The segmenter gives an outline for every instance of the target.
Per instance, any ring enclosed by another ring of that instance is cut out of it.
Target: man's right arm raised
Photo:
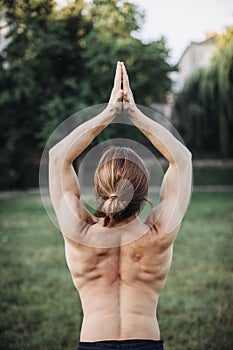
[[[136,106],[133,97],[125,67],[122,64],[123,74],[123,78],[124,100],[123,105],[125,111],[133,123],[150,141],[155,148],[166,158],[169,163],[168,171],[167,169],[162,183],[160,195],[160,204],[155,208],[152,211],[146,219],[146,224],[153,226],[160,232],[170,233],[178,230],[184,216],[189,203],[192,189],[192,159],[191,152],[179,141],[168,130],[158,123],[144,115]]]

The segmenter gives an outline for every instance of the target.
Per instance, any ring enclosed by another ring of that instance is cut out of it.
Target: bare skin
[[[135,105],[124,63],[118,63],[112,92],[108,106],[100,115],[81,125],[54,147],[50,152],[50,193],[53,204],[65,242],[65,248],[67,263],[75,286],[80,296],[84,313],[84,317],[80,337],[81,341],[119,340],[128,339],[147,339],[160,340],[160,332],[156,315],[156,311],[160,293],[164,287],[172,259],[173,245],[190,198],[191,188],[191,155],[187,148],[183,145],[167,130],[141,113]],[[85,239],[89,242],[94,239],[98,231],[98,240],[105,236],[110,228],[103,227],[102,219],[96,222],[88,211],[80,202],[80,190],[77,177],[72,166],[72,162],[91,142],[117,115],[122,108],[134,124],[142,131],[169,162],[169,167],[165,175],[161,189],[160,204],[152,211],[143,223],[136,215],[125,220],[114,226],[114,235],[120,239],[116,247],[110,248],[96,248],[79,243]],[[139,232],[145,233],[131,243],[123,245],[121,241],[122,230],[128,235],[132,236]]]

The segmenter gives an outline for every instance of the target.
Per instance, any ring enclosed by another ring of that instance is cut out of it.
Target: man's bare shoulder
[[[178,228],[171,233],[164,233],[155,226],[149,226],[141,220],[137,218],[124,225],[114,226],[110,228],[101,226],[98,222],[93,223],[89,228],[85,235],[87,240],[78,242],[67,238],[65,239],[68,245],[72,245],[74,249],[76,249],[85,254],[90,254],[104,256],[117,251],[120,255],[120,251],[135,250],[139,249],[147,251],[152,249],[158,251],[166,249],[174,242],[179,230]],[[120,248],[118,249],[111,249],[113,248]]]
[[[92,265],[97,267],[101,261],[112,259],[129,259],[133,261],[139,261],[142,257],[146,257],[154,259],[154,257],[162,254],[173,245],[177,232],[167,234],[157,231],[155,227],[147,228],[146,232],[138,238],[133,240],[132,238],[135,233],[134,225],[130,226],[124,233],[123,227],[119,227],[113,231],[103,228],[101,229],[98,224],[94,224],[91,229],[91,233],[93,236],[91,243],[100,243],[97,246],[87,245],[67,239],[65,239],[66,243],[66,256],[68,261],[81,264]],[[124,234],[132,239],[128,244],[116,245],[117,242],[122,243],[122,237]],[[101,242],[105,242],[107,241],[110,246],[105,246],[101,246]],[[144,229],[143,225],[140,229]],[[108,235],[112,234],[112,238]],[[99,238],[99,242],[95,239]]]

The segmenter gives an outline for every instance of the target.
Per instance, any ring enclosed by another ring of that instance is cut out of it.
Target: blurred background
[[[0,166],[0,190],[38,187],[38,170],[41,154],[47,139],[51,133],[64,119],[83,108],[108,101],[117,60],[123,60],[129,72],[136,102],[142,105],[149,106],[161,113],[177,128],[194,157],[196,184],[232,184],[233,175],[232,164],[233,145],[231,139],[233,128],[233,29],[232,21],[233,6],[231,1],[182,1],[171,2],[167,0],[162,2],[157,1],[79,0],[39,0],[17,1],[2,0],[0,10],[0,138],[1,145]],[[213,167],[217,167],[216,174],[212,173]]]
[[[0,0],[0,257],[0,346],[1,350],[71,350],[76,348],[83,316],[82,307],[65,262],[63,237],[45,213],[38,190],[40,159],[48,137],[61,122],[74,113],[87,107],[107,102],[112,88],[115,67],[118,60],[125,61],[131,80],[136,102],[141,105],[153,108],[150,116],[173,124],[193,154],[194,176],[194,192],[175,245],[172,267],[158,307],[158,318],[166,350],[233,350],[232,332],[233,298],[232,290],[233,252],[233,142],[233,4],[231,0],[162,0],[78,0],[74,1],[34,0]],[[98,142],[117,137],[128,138],[150,147],[147,140],[133,127],[126,128],[118,123],[99,134]],[[77,114],[81,119],[90,118],[88,109]],[[153,193],[150,198],[154,203],[158,198],[158,193]],[[91,174],[91,166],[83,172]]]

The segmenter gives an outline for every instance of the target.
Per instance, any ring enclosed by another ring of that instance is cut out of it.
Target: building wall
[[[179,70],[175,79],[175,92],[181,91],[183,87],[186,80],[195,72],[200,68],[206,67],[210,66],[211,58],[213,55],[216,48],[216,41],[215,37],[212,37],[200,43],[193,42],[188,46],[179,60],[178,65]]]

